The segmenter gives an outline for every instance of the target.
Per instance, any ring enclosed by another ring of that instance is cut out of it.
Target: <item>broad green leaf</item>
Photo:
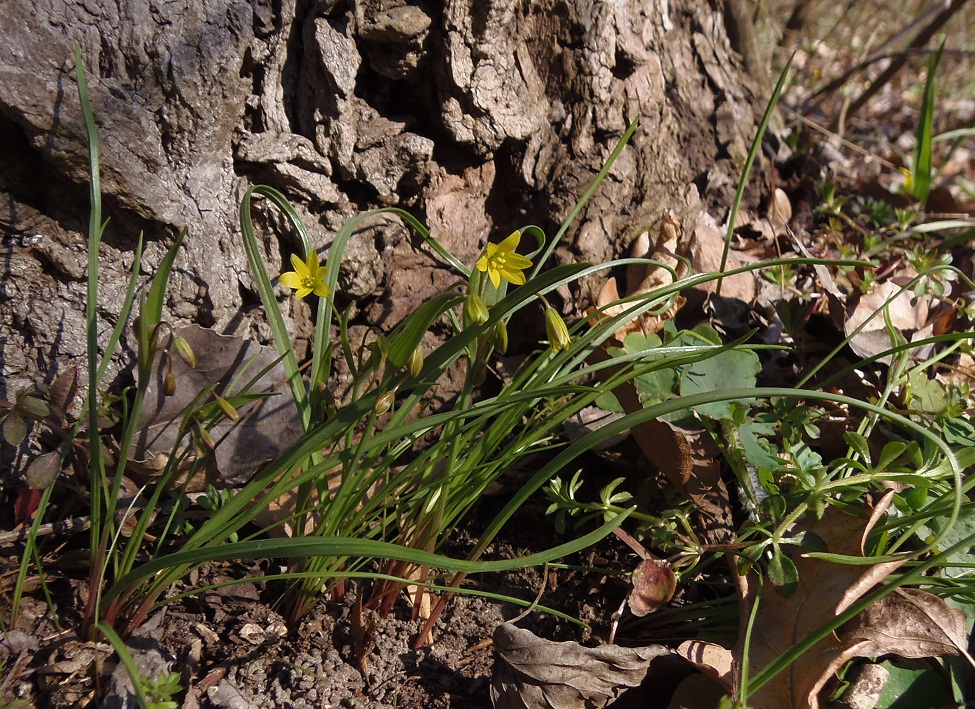
[[[749,422],[739,427],[738,435],[746,460],[757,468],[767,471],[774,471],[781,467],[781,462],[773,453],[775,452],[768,440],[759,436],[774,434],[774,426],[770,424],[760,424]]]
[[[939,382],[928,377],[925,371],[911,373],[908,378],[911,395],[909,406],[910,410],[923,412],[934,415],[942,413],[948,405],[948,397],[945,387]]]
[[[946,577],[953,578],[967,577],[971,575],[971,568],[959,568],[956,564],[975,564],[975,510],[969,509],[963,509],[959,514],[955,524],[949,529],[945,530],[949,518],[941,517],[932,519],[920,531],[921,536],[929,534],[936,536],[945,531],[945,535],[938,546],[942,549],[946,549],[968,538],[968,544],[942,561],[939,565],[944,564],[942,572]]]
[[[734,389],[746,389],[755,387],[757,376],[761,369],[758,357],[754,352],[746,350],[729,350],[687,366],[683,369],[680,379],[679,394],[683,396]],[[732,401],[721,401],[695,407],[695,411],[702,415],[715,419],[732,418]],[[754,399],[738,399],[740,403],[749,404]]]
[[[794,594],[798,587],[799,576],[798,571],[793,561],[778,546],[774,544],[772,557],[768,565],[767,571],[769,580],[776,588],[777,592],[783,597],[788,598]]]
[[[883,662],[883,666],[888,670],[889,676],[876,707],[880,709],[915,709],[920,707],[954,706],[951,690],[944,677],[934,669],[921,663],[904,660]]]

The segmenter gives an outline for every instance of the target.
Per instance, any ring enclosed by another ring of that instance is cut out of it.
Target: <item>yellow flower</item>
[[[517,230],[499,244],[489,243],[484,253],[476,263],[477,269],[487,273],[495,288],[499,287],[502,279],[516,285],[525,285],[526,279],[523,270],[531,267],[532,262],[526,257],[516,253],[521,237],[521,231]]]
[[[279,279],[280,283],[296,291],[296,297],[303,298],[312,293],[320,297],[329,297],[330,289],[324,281],[326,274],[326,268],[320,264],[317,252],[311,251],[304,262],[295,254],[291,254],[291,261],[294,271],[282,273]]]
[[[904,190],[909,194],[913,193],[913,175],[911,170],[905,166],[901,166],[899,169],[904,177]]]

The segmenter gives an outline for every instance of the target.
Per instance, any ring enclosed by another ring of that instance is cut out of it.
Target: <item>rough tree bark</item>
[[[0,4],[0,221],[4,273],[0,293],[0,397],[84,359],[83,319],[87,211],[85,142],[71,59],[75,42],[82,47],[102,143],[103,186],[109,223],[102,254],[101,314],[109,324],[116,317],[136,238],[143,230],[147,239],[144,271],[150,274],[178,229],[190,229],[171,288],[169,313],[175,322],[194,321],[221,331],[267,339],[239,237],[238,206],[245,187],[260,181],[278,187],[296,202],[319,246],[351,215],[374,205],[398,205],[414,211],[457,256],[470,262],[488,239],[533,222],[551,233],[595,175],[627,124],[639,116],[643,125],[573,229],[558,258],[602,260],[620,253],[628,240],[672,208],[688,228],[707,210],[722,220],[755,126],[756,109],[739,61],[729,48],[721,8],[700,0],[197,0],[75,3],[64,0],[8,0]],[[351,244],[338,298],[356,300],[365,319],[395,318],[454,279],[402,226],[387,220],[359,233]],[[293,249],[277,214],[261,211],[266,253],[272,274]],[[297,333],[308,333],[308,307],[289,299]]]

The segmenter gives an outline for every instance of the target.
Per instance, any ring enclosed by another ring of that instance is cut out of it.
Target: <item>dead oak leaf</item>
[[[556,642],[537,637],[529,631],[505,622],[494,631],[493,642],[498,654],[491,686],[491,697],[495,709],[598,709],[606,706],[628,688],[640,685],[646,676],[652,659],[671,655],[670,650],[660,645],[632,648],[611,645],[589,648],[574,642]]]
[[[891,654],[910,659],[959,654],[959,649],[967,647],[967,621],[964,613],[947,605],[943,599],[923,590],[901,587],[873,604],[838,631],[843,642],[856,643],[862,656],[876,656]]]
[[[860,357],[871,357],[894,347],[895,343],[888,332],[888,325],[910,342],[929,336],[933,333],[933,325],[928,325],[929,305],[927,301],[917,297],[909,290],[902,289],[902,283],[915,275],[912,270],[897,279],[891,279],[877,285],[863,295],[849,298],[847,304],[847,312],[843,323],[845,335],[850,338],[850,346]],[[912,351],[912,358],[924,358],[927,348],[922,351]],[[893,355],[887,355],[877,361],[889,364]]]
[[[898,601],[888,601],[870,606],[844,629],[842,635],[832,634],[820,641],[747,699],[753,709],[819,708],[818,693],[837,670],[852,657],[896,653],[910,645],[924,650],[926,655],[949,653],[952,642],[967,645],[963,622],[945,607],[929,599],[930,594],[909,593]],[[786,599],[767,584],[763,587],[754,573],[739,579],[742,609],[750,609],[759,601],[748,657],[752,674],[762,670],[811,633],[850,607],[904,562],[896,561],[866,566],[838,564],[804,556],[797,547],[783,547],[798,569],[799,582],[796,591]],[[790,531],[790,536],[805,532],[819,535],[830,553],[852,556],[860,555],[861,540],[871,520],[857,519],[830,506],[820,520],[798,522]],[[731,651],[711,644],[686,643],[677,651],[687,660],[717,676],[728,691],[738,677],[745,650],[743,636]],[[919,613],[935,619],[928,623],[919,622]],[[907,613],[910,604],[921,611]]]

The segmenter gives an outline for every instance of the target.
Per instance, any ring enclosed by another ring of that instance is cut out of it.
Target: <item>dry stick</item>
[[[815,109],[828,96],[843,86],[854,74],[883,59],[895,56],[897,52],[891,52],[889,48],[897,44],[903,39],[932,20],[941,10],[941,6],[936,5],[922,15],[887,39],[882,46],[825,86],[817,90],[805,100],[805,110]]]
[[[36,533],[38,537],[54,534],[73,533],[81,532],[90,528],[91,521],[89,515],[51,523],[46,523],[39,526]],[[4,546],[27,541],[31,531],[28,527],[20,530],[8,532],[0,534],[0,546]]]
[[[547,580],[549,568],[549,563],[546,561],[542,574],[542,580],[541,585],[535,598],[531,605],[525,608],[521,613],[510,620],[509,623],[514,624],[521,620],[534,611],[540,602],[547,584]]]
[[[927,26],[922,28],[911,42],[908,49],[916,49],[924,46],[951,17],[966,4],[967,0],[942,0],[939,6],[925,14],[925,18],[936,11],[937,13]],[[863,91],[850,105],[844,116],[845,120],[853,115],[869,101],[903,66],[907,61],[909,54],[902,54],[893,60],[886,70],[881,73],[868,88]],[[832,127],[836,130],[840,117],[834,119]]]
[[[781,47],[785,55],[790,55],[796,47],[803,32],[808,23],[811,11],[815,3],[814,0],[797,0],[783,30],[783,36]]]
[[[70,534],[82,532],[88,530],[91,524],[90,516],[84,516],[40,525],[36,533],[38,537],[56,534]],[[0,533],[0,547],[25,542],[28,538],[31,531],[29,527],[23,529]],[[204,492],[183,493],[193,503],[208,494]],[[146,510],[145,504],[135,504],[128,508],[132,513]],[[118,523],[122,523],[131,515],[123,510],[117,513]]]
[[[824,127],[789,108],[783,106],[783,111],[790,115],[798,122],[815,131],[820,133],[830,139],[838,142],[841,146],[849,149],[859,154],[868,159],[875,160],[880,164],[892,170],[896,170],[898,167],[891,162],[871,153],[870,151],[844,138],[839,134]]]

